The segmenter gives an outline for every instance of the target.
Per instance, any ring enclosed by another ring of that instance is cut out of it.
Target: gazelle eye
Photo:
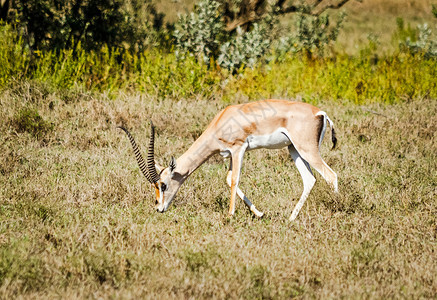
[[[166,191],[167,189],[167,187],[165,183],[162,183],[161,186],[161,191]]]

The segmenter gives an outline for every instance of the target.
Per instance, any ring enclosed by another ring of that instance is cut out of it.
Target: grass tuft
[[[40,115],[37,110],[29,108],[24,108],[17,113],[11,121],[12,126],[19,132],[27,132],[36,138],[40,138],[44,136],[48,133],[53,130],[54,126],[53,124],[44,120]]]

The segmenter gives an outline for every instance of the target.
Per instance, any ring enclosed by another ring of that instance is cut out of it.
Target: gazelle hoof
[[[254,205],[252,205],[250,209],[257,217],[262,218],[264,214],[262,212],[258,211]]]
[[[296,215],[292,214],[289,219],[290,222],[294,221],[296,219],[297,215],[296,213]]]

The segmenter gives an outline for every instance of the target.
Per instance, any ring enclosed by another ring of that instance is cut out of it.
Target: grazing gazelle
[[[136,159],[142,172],[150,183],[154,186],[156,194],[156,208],[158,212],[166,211],[184,181],[201,165],[213,155],[219,153],[224,157],[230,157],[231,161],[227,177],[227,182],[231,189],[229,215],[233,215],[235,210],[235,200],[237,194],[257,217],[261,217],[263,213],[258,211],[255,207],[238,187],[244,152],[260,148],[276,149],[287,147],[292,158],[302,177],[304,188],[301,196],[289,219],[294,221],[314,185],[316,180],[311,171],[310,165],[321,174],[326,181],[337,191],[337,175],[322,159],[319,152],[319,148],[324,136],[328,121],[331,127],[333,148],[337,145],[333,123],[323,111],[309,104],[282,100],[266,100],[262,101],[230,106],[218,113],[203,133],[182,156],[176,160],[172,157],[167,168],[158,167],[155,163],[154,154],[154,127],[151,123],[151,134],[146,165],[132,136],[125,128],[121,127],[127,134],[132,145]]]

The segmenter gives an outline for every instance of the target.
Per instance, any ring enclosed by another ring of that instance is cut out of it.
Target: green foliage
[[[245,66],[253,69],[260,59],[264,57],[270,48],[272,42],[270,33],[272,29],[271,23],[265,22],[259,24],[257,23],[254,24],[252,30],[245,32],[238,28],[235,37],[229,41],[223,44],[220,48],[220,54],[218,58],[218,64],[223,67],[232,70],[239,69]]]
[[[163,54],[155,52],[146,52],[140,55],[136,71],[136,76],[134,84],[139,90],[152,94],[156,94],[162,97],[170,96],[174,98],[189,97],[196,95],[200,95],[209,96],[214,92],[220,80],[219,76],[214,72],[208,71],[208,66],[198,63],[196,59],[192,57],[187,57],[183,60],[177,59],[174,54]]]
[[[178,56],[184,57],[188,52],[207,64],[213,59],[222,67],[232,71],[247,67],[253,68],[260,60],[269,61],[267,55],[275,43],[277,55],[284,56],[289,52],[303,52],[311,58],[313,52],[323,57],[327,45],[331,45],[336,40],[344,18],[344,14],[340,14],[338,21],[331,27],[329,15],[315,16],[309,15],[304,11],[306,6],[302,6],[302,12],[298,14],[295,33],[278,39],[279,35],[275,34],[275,29],[279,24],[274,8],[270,8],[271,12],[263,14],[263,17],[243,29],[239,27],[233,32],[226,32],[223,18],[220,14],[222,9],[221,4],[213,0],[201,0],[189,16],[182,16],[176,25],[176,29],[174,33],[177,52]],[[238,7],[242,3],[232,3]]]
[[[133,0],[129,1],[113,0],[95,0],[91,1],[71,0],[66,1],[46,0],[29,0],[27,1],[14,1],[13,6],[15,14],[11,16],[9,21],[13,23],[23,32],[26,37],[25,41],[31,49],[48,50],[70,48],[74,49],[79,42],[87,49],[97,49],[106,43],[112,47],[124,48],[133,47],[139,48],[153,44],[158,35],[156,31],[161,29],[165,31],[163,24],[163,15],[157,12],[151,1],[145,1]]]
[[[394,38],[398,38],[399,42],[400,50],[406,52],[414,54],[419,54],[425,57],[430,58],[437,58],[437,38],[428,24],[417,25],[417,29],[411,29],[409,24],[407,29],[404,29],[404,23],[402,18],[398,18],[397,20],[398,26],[398,30],[396,34],[395,32]],[[432,5],[432,12],[435,18],[437,18],[437,6]]]
[[[336,41],[346,15],[343,13],[340,14],[338,19],[334,25],[331,25],[330,15],[325,14],[318,16],[308,15],[303,9],[297,16],[294,28],[295,30],[289,35],[284,36],[278,41],[277,52],[279,57],[283,57],[287,52],[298,53],[302,53],[311,59],[315,55],[322,57],[326,54],[326,48],[331,45]]]
[[[176,24],[174,33],[176,50],[176,55],[183,58],[188,52],[196,56],[199,61],[209,64],[210,58],[215,58],[218,56],[220,47],[225,37],[224,24],[221,18],[220,9],[220,4],[214,0],[200,0],[196,5],[193,12],[189,15],[181,16]]]
[[[235,78],[226,71],[215,67],[212,62],[208,65],[189,55],[182,57],[173,53],[164,53],[157,50],[137,51],[133,49],[125,50],[103,46],[98,50],[88,50],[82,47],[82,43],[78,43],[74,49],[65,49],[54,51],[35,51],[32,56],[24,44],[22,38],[13,31],[10,25],[0,26],[0,61],[2,65],[0,72],[0,89],[11,83],[26,79],[44,83],[61,90],[79,89],[84,90],[114,92],[119,90],[140,91],[152,95],[177,99],[196,96],[206,97],[223,95],[226,102],[239,94],[250,99],[270,97],[301,97],[306,101],[323,98],[360,103],[376,101],[390,103],[405,99],[414,99],[428,95],[434,97],[437,93],[435,78],[437,73],[435,61],[435,42],[429,35],[421,34],[415,44],[409,43],[407,50],[382,57],[378,57],[378,42],[376,38],[369,38],[369,44],[363,48],[358,56],[337,56],[330,59],[311,55],[303,56],[285,51],[267,64],[256,64],[267,57],[262,53],[270,51],[268,39],[272,28],[257,22],[251,31],[243,32],[239,31],[235,39],[222,45],[223,53],[219,56],[218,63],[226,68],[239,71],[239,76]]]
[[[176,55],[179,57],[184,57],[188,54],[194,55],[200,61],[209,64],[211,59],[217,62],[220,66],[232,71],[241,67],[246,66],[253,68],[258,61],[267,53],[272,43],[273,36],[272,30],[277,21],[272,14],[266,16],[262,21],[255,23],[246,32],[238,27],[235,33],[226,32],[224,23],[221,13],[221,7],[220,3],[214,0],[201,0],[196,5],[194,11],[189,15],[181,17],[176,25],[176,29],[174,32],[176,48]]]
[[[0,70],[0,88],[4,87],[13,81],[25,78],[45,82],[56,88],[67,89],[74,89],[78,87],[83,89],[113,92],[120,89],[137,90],[162,96],[183,97],[200,94],[207,96],[214,92],[220,79],[217,73],[208,71],[208,66],[197,63],[196,59],[191,57],[178,60],[174,54],[169,54],[156,51],[121,51],[115,48],[103,46],[98,50],[85,50],[79,42],[75,49],[69,49],[42,51],[35,51],[32,57],[26,50],[21,38],[14,33],[9,25],[0,26],[0,62],[3,66]]]
[[[414,54],[419,54],[429,58],[432,57],[437,58],[437,40],[428,24],[424,24],[417,27],[418,33],[417,41],[413,41],[407,37],[406,41],[400,44],[401,51],[407,51]]]
[[[19,111],[12,121],[12,124],[18,132],[27,132],[38,138],[42,137],[53,129],[54,125],[49,122],[45,121],[39,114],[37,110],[26,108]]]

